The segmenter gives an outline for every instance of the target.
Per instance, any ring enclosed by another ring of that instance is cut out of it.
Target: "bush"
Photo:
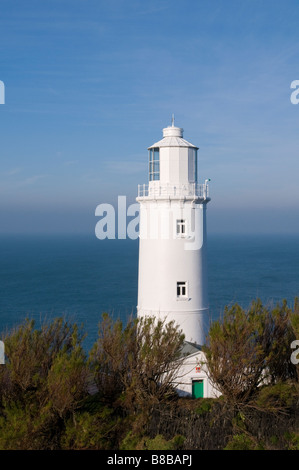
[[[67,421],[65,431],[61,440],[61,448],[69,450],[82,450],[86,449],[93,450],[110,450],[116,447],[116,430],[118,422],[118,418],[114,414],[114,410],[104,406],[100,411],[93,413],[86,411],[77,413]]]
[[[256,443],[254,439],[250,436],[244,433],[240,434],[237,434],[233,436],[224,449],[225,450],[262,450],[262,447]]]
[[[256,400],[256,405],[261,408],[265,410],[272,411],[276,411],[280,409],[290,408],[295,405],[298,401],[298,391],[296,385],[293,383],[289,383],[279,382],[279,383],[262,387],[259,391]]]
[[[181,351],[184,339],[183,334],[173,322],[167,323],[153,317],[149,317],[132,320],[124,327],[121,321],[114,321],[105,313],[99,326],[99,337],[90,354],[90,366],[94,373],[95,380],[101,395],[106,401],[113,403],[117,400],[117,404],[135,413],[141,406],[144,410],[150,410],[153,405],[174,395],[174,384],[182,362]]]
[[[299,450],[299,433],[297,432],[295,433],[287,433],[286,437],[287,443],[288,441],[287,448],[289,450]]]
[[[214,399],[206,398],[200,398],[199,401],[199,405],[195,410],[197,414],[202,415],[203,415],[211,411],[213,404]]]
[[[271,310],[265,308],[255,302],[247,313],[238,306],[226,311],[223,322],[215,322],[211,329],[207,351],[208,366],[225,395],[218,399],[204,399],[178,398],[174,391],[183,358],[181,354],[184,337],[176,325],[151,318],[132,320],[125,326],[119,321],[115,322],[105,314],[99,326],[99,337],[91,352],[88,360],[82,348],[83,333],[78,327],[60,318],[36,328],[33,321],[26,320],[22,325],[5,335],[6,363],[0,367],[0,450],[30,449],[167,450],[220,448],[249,450],[262,448],[261,439],[271,448],[299,449],[298,425],[299,387],[296,366],[290,363],[290,349],[286,346],[295,333],[299,308],[297,303],[292,313],[285,303]],[[279,353],[287,361],[285,371]],[[227,444],[227,436],[232,436]]]
[[[70,325],[61,318],[49,323],[43,324],[40,329],[35,328],[35,322],[27,320],[20,326],[4,336],[6,357],[6,365],[0,369],[0,447],[7,449],[50,449],[59,448],[59,440],[64,428],[65,421],[80,405],[81,401],[87,394],[87,372],[85,355],[81,345],[83,336],[76,325]]]
[[[298,316],[297,310],[292,311],[287,305],[286,301],[271,310],[263,306],[260,300],[253,301],[250,308],[246,311],[238,305],[233,305],[230,309],[226,308],[223,319],[213,322],[210,328],[206,346],[204,347],[209,375],[215,386],[227,400],[234,404],[247,403],[255,398],[259,386],[266,384],[274,384],[284,381],[291,380],[298,381],[296,366],[292,364],[290,358],[291,354],[290,345],[295,338],[293,325],[297,324]]]

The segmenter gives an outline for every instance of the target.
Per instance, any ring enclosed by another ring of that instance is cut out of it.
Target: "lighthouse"
[[[197,347],[204,344],[208,323],[207,245],[206,214],[207,203],[210,202],[208,180],[198,183],[198,148],[183,138],[183,129],[175,126],[173,117],[171,125],[163,129],[163,138],[149,147],[148,183],[139,185],[137,200],[140,204],[139,266],[138,281],[138,300],[137,317],[152,316],[174,322],[184,331],[186,341]]]

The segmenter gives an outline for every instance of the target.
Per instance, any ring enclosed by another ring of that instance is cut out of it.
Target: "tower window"
[[[159,152],[159,148],[154,148],[149,150],[149,181],[153,181],[161,179],[160,178],[160,169]]]
[[[178,236],[185,236],[186,232],[186,221],[183,219],[178,219],[176,222],[176,232]]]
[[[198,161],[197,150],[195,150],[195,159],[194,163],[195,177],[195,183],[197,183],[198,179]]]
[[[184,297],[183,298],[187,297],[187,283],[185,282],[177,282],[177,297],[180,298]]]

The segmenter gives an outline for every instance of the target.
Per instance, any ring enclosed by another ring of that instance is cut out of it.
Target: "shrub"
[[[62,437],[61,444],[62,449],[77,450],[82,450],[86,449],[93,450],[109,450],[115,448],[116,444],[115,440],[116,434],[116,430],[118,422],[118,418],[114,416],[114,410],[107,407],[102,407],[102,410],[94,413],[86,411],[79,413],[75,413],[75,415],[67,421],[65,431]]]
[[[72,325],[60,318],[50,323],[43,324],[39,329],[35,328],[35,322],[27,320],[22,325],[5,335],[6,364],[0,370],[0,447],[10,449],[50,449],[59,448],[59,440],[64,428],[65,421],[80,407],[81,401],[87,394],[87,372],[85,355],[81,345],[83,336],[76,325]]]
[[[129,321],[125,327],[121,321],[114,322],[108,315],[104,315],[99,326],[99,337],[90,354],[90,363],[99,391],[103,398],[113,403],[116,399],[119,405],[135,412],[138,408],[149,409],[155,404],[170,397],[174,392],[174,384],[182,363],[181,353],[184,337],[173,322],[167,323],[152,317],[148,317]]]
[[[262,450],[260,446],[256,444],[255,440],[250,436],[244,433],[240,434],[237,434],[233,436],[224,449],[225,450]]]
[[[262,387],[259,391],[256,400],[256,405],[261,408],[265,410],[272,411],[276,411],[282,409],[289,408],[296,404],[298,400],[298,392],[295,384],[289,383],[279,382],[279,383]]]
[[[259,388],[264,383],[273,384],[288,380],[298,380],[296,366],[290,362],[290,345],[294,338],[294,329],[291,322],[296,323],[297,314],[290,309],[285,301],[271,310],[263,306],[260,300],[253,301],[250,308],[246,311],[236,304],[229,308],[225,309],[223,319],[213,322],[210,328],[206,346],[204,347],[209,375],[215,386],[227,400],[235,404],[247,403],[253,400]]]

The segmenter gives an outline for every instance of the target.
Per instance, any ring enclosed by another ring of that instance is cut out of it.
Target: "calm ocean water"
[[[0,331],[18,324],[26,317],[35,318],[38,324],[40,319],[64,315],[76,322],[83,323],[88,335],[85,346],[89,348],[96,339],[98,323],[102,312],[107,311],[125,320],[130,314],[136,312],[138,264],[138,241],[124,240],[113,240],[99,241],[96,237],[80,236],[0,236]],[[291,305],[295,296],[299,296],[299,236],[216,236],[209,235],[208,246],[209,258],[209,288],[210,310],[212,318],[217,318],[225,306],[237,302],[247,308],[252,299],[259,297],[265,303],[281,301],[285,297]]]

